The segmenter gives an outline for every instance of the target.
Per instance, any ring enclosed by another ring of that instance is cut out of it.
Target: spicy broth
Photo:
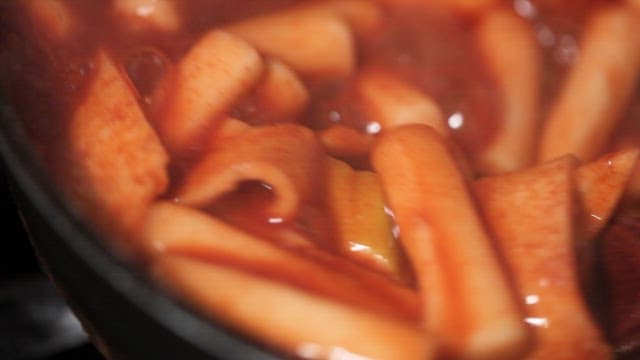
[[[254,16],[285,9],[303,2],[292,0],[265,1],[247,0],[233,2],[196,0],[181,2],[177,7],[178,15],[189,20],[176,31],[130,28],[110,10],[111,2],[104,0],[90,3],[67,1],[73,15],[79,22],[69,41],[54,46],[52,36],[31,29],[31,20],[25,17],[2,16],[2,80],[37,150],[54,179],[64,188],[68,171],[65,161],[66,130],[75,107],[85,99],[96,68],[92,55],[99,48],[105,49],[117,59],[135,91],[140,106],[154,127],[158,115],[154,107],[165,78],[206,31]],[[363,69],[391,74],[430,97],[440,106],[452,137],[468,159],[471,174],[479,178],[477,158],[493,141],[503,125],[501,116],[502,94],[473,37],[472,30],[477,20],[472,17],[416,5],[380,5],[386,15],[374,32],[354,34],[357,71],[347,76],[299,75],[309,94],[309,102],[303,111],[287,122],[299,123],[317,133],[339,124],[366,136],[375,137],[380,131],[378,119],[371,117],[360,101],[356,85],[358,75]],[[295,239],[304,238],[323,251],[347,258],[335,245],[337,226],[326,198],[326,184],[319,178],[316,189],[302,205],[299,216],[285,221],[271,216],[263,211],[274,199],[273,189],[259,181],[249,180],[205,208],[207,213],[258,236],[291,248],[299,246]],[[579,55],[579,45],[585,20],[603,2],[572,2],[564,6],[542,1],[535,2],[518,0],[502,4],[527,20],[539,43],[544,59],[540,119],[552,105],[570,68]],[[171,156],[169,165],[170,187],[161,199],[181,202],[175,192],[190,171],[209,151],[205,140],[197,140],[186,153]],[[225,113],[256,127],[271,125],[283,121],[257,100],[256,94],[248,90]],[[640,128],[637,124],[639,99],[637,93],[606,151],[619,148],[624,144],[637,146],[640,140]],[[628,229],[637,235],[638,200],[631,197],[614,221],[616,225],[605,233],[607,238]],[[405,254],[401,253],[401,267],[392,280],[413,290],[416,284]],[[343,157],[344,161],[357,170],[372,171],[369,159]],[[0,5],[3,14],[20,13],[18,2]],[[361,259],[355,262],[374,272],[381,272],[374,261]],[[611,270],[608,282],[615,284],[618,272]],[[390,228],[391,236],[395,241],[401,236],[395,228]],[[616,315],[610,328],[615,329],[622,316]],[[169,87],[162,98],[170,98],[175,95]],[[270,277],[268,267],[256,271]],[[388,219],[393,223],[393,213],[388,211]]]

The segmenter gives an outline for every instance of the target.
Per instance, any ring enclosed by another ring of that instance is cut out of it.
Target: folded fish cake
[[[63,184],[65,191],[70,194],[74,205],[89,219],[98,223],[101,229],[107,233],[128,234],[137,232],[153,200],[167,189],[168,179],[166,168],[169,158],[159,139],[142,112],[129,82],[111,55],[101,49],[94,58],[94,74],[85,96],[74,111],[68,130],[67,160],[69,168],[68,181]]]
[[[524,319],[534,330],[535,340],[528,359],[609,359],[612,353],[598,327],[584,299],[579,278],[575,252],[576,241],[575,224],[576,205],[575,171],[578,161],[573,157],[568,156],[540,166],[509,174],[486,178],[476,182],[474,188],[483,214],[496,241],[496,246],[513,278],[520,302],[525,307],[526,315]]]

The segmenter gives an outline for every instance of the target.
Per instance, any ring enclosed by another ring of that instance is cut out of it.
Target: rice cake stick
[[[274,59],[267,59],[266,64],[265,73],[262,79],[255,89],[254,94],[258,107],[258,111],[266,113],[268,118],[277,123],[294,121],[298,115],[304,111],[309,101],[309,94],[305,85],[295,72],[282,62]]]
[[[328,154],[334,157],[347,160],[356,164],[368,163],[369,154],[374,142],[374,137],[364,132],[341,124],[336,124],[316,133]]]
[[[281,11],[258,16],[227,25],[224,30],[238,36],[254,46],[261,52],[281,61],[303,75],[312,76],[328,76],[345,77],[355,72],[355,47],[351,31],[347,23],[339,16],[322,12]]]
[[[465,180],[443,138],[433,129],[424,125],[407,125],[382,134],[372,152],[373,166],[379,174],[388,200],[400,230],[400,239],[415,271],[424,306],[424,318],[427,329],[434,334],[445,356],[473,359],[518,358],[526,348],[528,333],[510,285],[477,212]]]
[[[342,266],[326,266],[306,256],[298,249],[294,252],[280,247],[266,240],[235,228],[201,211],[167,202],[161,202],[152,207],[140,245],[144,252],[152,258],[168,256],[185,256],[240,269],[262,275],[267,275],[275,279],[317,294],[392,317],[415,323],[419,322],[419,303],[417,297],[413,291],[395,283],[391,280],[374,274],[368,277],[368,281],[363,281],[359,275]]]
[[[351,29],[358,35],[364,35],[371,34],[377,30],[383,19],[383,13],[379,6],[368,0],[325,0],[321,1],[313,1],[303,2],[297,7],[292,8],[289,12],[310,13],[323,14],[337,16],[341,18],[348,23]]]
[[[420,329],[407,323],[375,314],[359,308],[346,305],[298,290],[281,283],[220,266],[178,257],[169,257],[157,260],[152,270],[161,282],[198,307],[206,314],[227,324],[269,346],[304,359],[326,359],[369,358],[394,360],[399,359],[433,359],[433,345]]]
[[[630,100],[640,73],[640,14],[622,3],[599,8],[591,17],[586,26],[579,57],[567,77],[559,97],[552,107],[546,121],[542,136],[538,157],[541,162],[553,159],[566,154],[573,154],[583,161],[589,161],[602,151],[619,121],[622,113]]]
[[[250,91],[263,73],[263,63],[259,54],[249,45],[238,37],[221,31],[213,30],[203,36],[189,51],[175,68],[173,73],[166,79],[154,102],[159,105],[153,110],[161,138],[172,153],[180,154],[186,152],[200,140],[204,140],[208,131],[212,129],[225,118],[225,114],[240,96]]]
[[[503,173],[520,169],[531,164],[535,155],[535,142],[538,130],[540,100],[541,56],[539,46],[532,29],[526,21],[522,19],[511,10],[498,8],[485,13],[474,31],[480,52],[495,80],[500,94],[501,106],[501,123],[493,140],[479,156],[480,171],[485,174]]]
[[[371,119],[379,123],[382,131],[408,124],[423,124],[431,126],[444,136],[448,136],[449,130],[440,107],[433,99],[416,88],[390,73],[371,69],[361,72],[356,81],[356,87],[361,105]]]

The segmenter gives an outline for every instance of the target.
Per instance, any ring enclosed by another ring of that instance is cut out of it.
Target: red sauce
[[[147,109],[158,85],[171,66],[179,60],[202,33],[213,26],[299,3],[294,0],[194,0],[182,2],[179,11],[190,20],[183,31],[171,35],[150,31],[132,35],[122,30],[116,18],[108,15],[108,0],[92,1],[68,1],[83,22],[82,30],[67,47],[55,48],[33,45],[41,34],[17,32],[11,29],[24,27],[25,19],[1,16],[0,57],[1,78],[36,147],[54,176],[63,178],[65,170],[57,159],[61,138],[74,103],[83,98],[85,85],[91,78],[93,65],[88,59],[99,43],[119,57],[139,96],[143,108]],[[455,117],[464,121],[450,126],[454,137],[471,159],[487,145],[501,125],[497,90],[471,38],[472,20],[441,13],[409,8],[386,8],[384,24],[377,33],[358,39],[358,68],[383,68],[417,87],[437,101],[447,118]],[[584,17],[593,9],[576,0],[559,5],[555,2],[516,0],[512,3],[518,13],[529,20],[545,52],[544,91],[543,108],[547,108],[577,53]],[[322,199],[312,199],[302,211],[303,216],[288,225],[263,214],[264,204],[273,200],[273,194],[260,183],[248,182],[210,207],[208,212],[260,235],[285,242],[276,235],[287,231],[302,234],[329,249],[334,226],[328,218]],[[358,104],[352,78],[303,78],[311,96],[311,103],[297,121],[317,131],[338,123],[366,132],[371,132],[370,124],[375,123]],[[640,102],[635,101],[613,141],[640,144]],[[249,93],[229,112],[253,125],[270,124],[276,120],[265,116]],[[179,180],[191,164],[172,163],[172,177]],[[628,231],[617,225],[606,236],[629,240]],[[620,242],[614,242],[607,253],[615,258],[619,252]],[[0,4],[0,10],[5,14],[15,13],[12,4]],[[626,322],[617,312],[613,322]],[[628,305],[628,297],[623,296],[626,306],[638,307],[638,302]],[[611,265],[609,273],[619,273],[618,267]],[[615,292],[621,292],[620,287],[613,286]],[[623,232],[624,236],[616,237],[616,232]],[[616,284],[616,277],[608,282]],[[66,59],[62,63],[54,59]]]

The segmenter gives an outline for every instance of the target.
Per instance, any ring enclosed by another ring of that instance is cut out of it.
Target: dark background
[[[35,359],[52,359],[56,360],[77,358],[89,360],[104,359],[88,340],[62,300],[48,281],[38,265],[26,231],[12,197],[4,166],[0,162],[0,201],[2,233],[0,251],[0,358],[10,360]]]

